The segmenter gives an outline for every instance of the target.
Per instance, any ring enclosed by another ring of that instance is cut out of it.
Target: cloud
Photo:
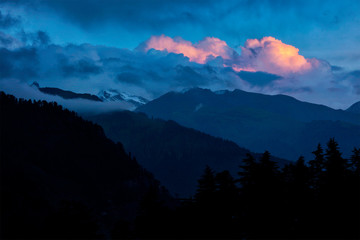
[[[286,44],[279,40],[272,37],[265,37],[260,40],[256,39],[249,39],[245,42],[245,46],[241,48],[242,52],[241,53],[242,61],[246,63],[248,68],[253,69],[256,71],[261,71],[284,76],[295,73],[305,73],[310,71],[315,68],[318,68],[320,64],[318,59],[307,59],[303,56],[299,54],[299,49],[293,46]]]
[[[328,63],[318,59],[308,59],[300,55],[297,48],[274,38],[252,39],[246,42],[240,53],[231,48],[222,40],[211,37],[206,38],[196,43],[189,42],[179,37],[174,39],[163,35],[153,37],[146,41],[134,50],[87,44],[78,44],[56,45],[46,40],[39,40],[37,45],[31,40],[21,41],[10,35],[2,35],[9,39],[9,47],[14,42],[19,42],[18,47],[0,48],[0,81],[7,81],[11,79],[29,84],[36,80],[41,86],[56,87],[76,92],[96,94],[102,90],[115,89],[133,95],[141,96],[149,99],[153,99],[170,91],[180,91],[184,89],[195,87],[208,88],[212,90],[228,90],[241,89],[247,91],[269,94],[286,94],[296,97],[301,100],[324,104],[336,107],[346,108],[358,99],[359,89],[359,80],[357,71],[348,72],[343,69],[335,68]],[[36,39],[42,38],[35,32]],[[253,72],[245,71],[247,68]]]
[[[21,23],[20,17],[16,17],[9,14],[10,13],[4,14],[0,9],[0,28],[3,29],[7,29],[12,27],[17,26]]]
[[[22,48],[11,50],[4,48],[0,48],[0,78],[15,78],[20,79],[25,81],[31,79],[38,76],[38,65],[37,50],[34,48]]]
[[[140,45],[139,49],[146,51],[153,49],[180,54],[188,57],[190,61],[202,64],[207,63],[217,57],[221,57],[224,61],[224,67],[231,67],[236,71],[259,71],[266,72],[278,75],[285,76],[292,74],[304,74],[320,67],[322,63],[317,59],[307,59],[303,56],[299,54],[299,49],[293,46],[286,44],[279,40],[272,37],[265,37],[261,39],[249,39],[245,42],[245,46],[241,48],[241,55],[228,46],[226,42],[214,37],[207,37],[197,43],[194,44],[179,37],[173,38],[162,35],[160,36],[153,36],[147,41]]]
[[[49,36],[46,32],[42,31],[30,32],[26,32],[22,30],[20,33],[21,41],[22,41],[24,45],[30,45],[34,47],[38,47],[45,46],[51,43],[50,37]]]
[[[77,76],[75,77],[82,76],[86,77],[89,75],[94,74],[98,74],[102,72],[102,68],[101,67],[96,65],[92,60],[83,59],[76,61],[72,63],[69,63],[65,57],[63,66],[61,66],[61,68],[65,77],[72,76]]]
[[[200,21],[198,14],[193,13],[194,9],[199,9],[211,5],[215,0],[200,1],[182,0],[167,1],[163,0],[138,0],[135,2],[132,0],[108,0],[104,1],[90,0],[83,1],[61,0],[39,0],[35,2],[27,0],[16,0],[21,5],[25,5],[37,11],[49,11],[61,16],[65,19],[80,26],[85,29],[98,28],[110,23],[116,24],[132,30],[136,30],[140,28],[144,29],[159,30],[165,27],[171,27],[178,24],[191,23]],[[5,0],[5,2],[11,2],[11,0]]]
[[[224,59],[230,59],[235,52],[226,44],[226,42],[214,37],[207,37],[195,44],[192,44],[191,42],[184,40],[180,37],[174,38],[174,39],[164,35],[160,36],[153,36],[142,45],[144,51],[149,51],[147,50],[153,49],[175,53],[182,54],[186,57],[188,57],[190,61],[203,64],[207,62],[209,57],[215,58],[220,56]]]
[[[268,85],[272,83],[276,80],[278,80],[282,78],[281,76],[276,75],[264,72],[258,71],[260,72],[252,72],[244,71],[240,71],[238,74],[239,77],[253,85],[258,86],[264,86]]]
[[[0,31],[0,48],[4,48],[13,50],[24,46],[24,43],[21,41],[17,39],[10,35]]]

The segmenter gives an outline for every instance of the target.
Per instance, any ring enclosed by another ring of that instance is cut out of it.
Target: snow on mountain
[[[104,102],[117,101],[125,101],[133,104],[136,106],[140,106],[145,104],[149,101],[148,100],[140,96],[137,96],[129,94],[124,92],[120,92],[114,89],[109,89],[107,90],[103,90],[99,92],[97,96]]]

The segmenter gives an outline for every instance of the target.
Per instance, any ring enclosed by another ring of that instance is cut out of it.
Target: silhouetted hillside
[[[229,169],[232,174],[237,174],[238,166],[250,151],[246,149],[239,147],[235,143],[208,135],[192,129],[186,128],[172,121],[165,121],[157,119],[150,119],[144,114],[125,111],[98,115],[88,118],[104,127],[105,134],[112,140],[122,142],[127,150],[134,154],[141,165],[152,172],[169,190],[183,197],[187,197],[195,193],[196,185],[196,180],[206,165],[210,166],[218,171]],[[275,158],[273,159],[277,161],[282,165],[287,161]]]
[[[159,188],[159,183],[131,157],[125,152],[121,143],[115,144],[105,136],[101,127],[79,117],[74,113],[62,108],[55,103],[49,103],[44,101],[18,100],[14,97],[0,92],[0,153],[1,165],[0,169],[1,179],[1,238],[94,238],[101,234],[108,234],[114,223],[120,220],[133,220],[137,215],[139,202],[150,189],[167,202],[168,194]]]
[[[256,152],[270,151],[276,156],[292,160],[296,160],[300,155],[304,155],[306,159],[310,159],[312,149],[319,141],[324,145],[329,138],[334,137],[341,142],[345,152],[350,152],[360,140],[360,115],[342,110],[335,110],[326,106],[302,102],[288,96],[282,95],[271,96],[262,94],[245,92],[240,90],[215,92],[203,89],[195,88],[183,93],[170,92],[138,108],[137,111],[144,112],[149,116],[169,120],[173,120],[184,126],[193,128],[209,134],[231,140],[241,146]]]

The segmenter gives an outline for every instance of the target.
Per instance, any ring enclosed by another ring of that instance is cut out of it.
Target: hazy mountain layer
[[[195,130],[184,127],[172,121],[165,121],[157,119],[150,119],[143,114],[124,111],[98,115],[88,118],[103,127],[107,136],[114,141],[119,141],[123,143],[126,150],[131,151],[136,157],[139,163],[147,169],[154,173],[157,179],[171,191],[178,194],[183,197],[188,197],[194,193],[197,186],[197,179],[202,173],[206,165],[208,165],[217,171],[228,169],[235,177],[239,170],[239,166],[250,151],[238,146],[233,142],[213,137]],[[287,161],[274,158],[278,162],[282,165]]]

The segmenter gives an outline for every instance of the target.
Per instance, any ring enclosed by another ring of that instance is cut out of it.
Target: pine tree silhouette
[[[198,181],[198,188],[195,197],[196,201],[200,203],[205,205],[212,204],[214,200],[216,188],[214,171],[208,166],[205,167],[204,173]]]

